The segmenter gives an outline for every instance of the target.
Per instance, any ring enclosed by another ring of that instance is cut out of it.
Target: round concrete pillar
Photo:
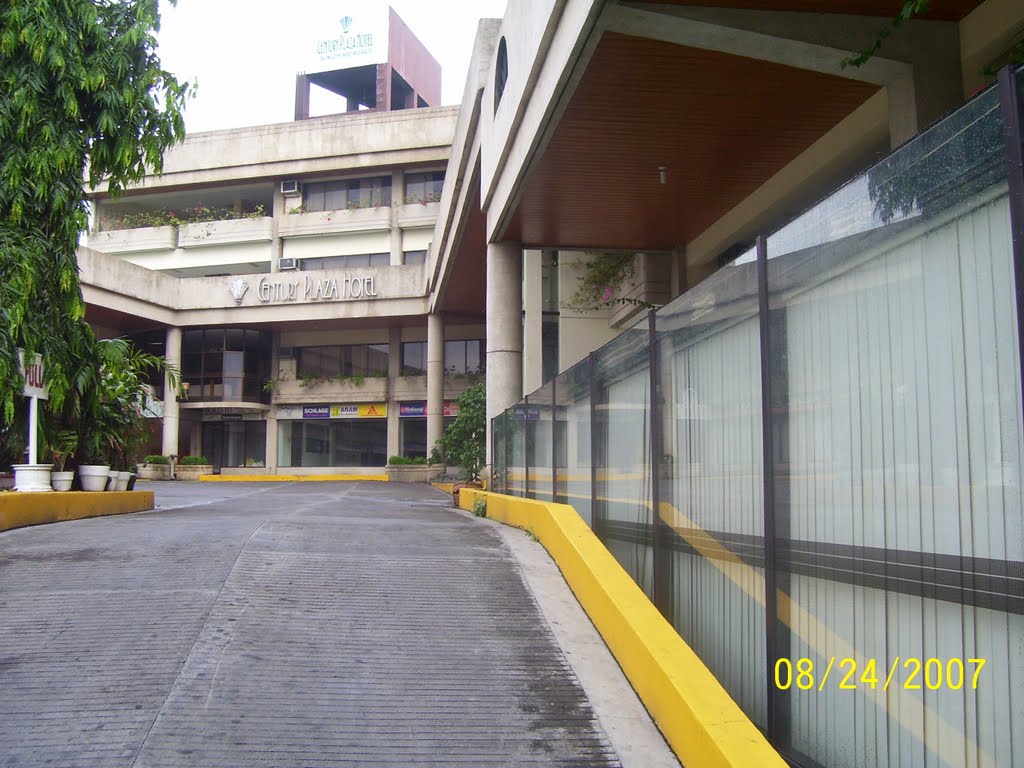
[[[162,449],[162,455],[178,455],[179,415],[179,404],[177,398],[177,390],[172,384],[169,373],[165,372],[164,381]],[[181,367],[181,355],[182,333],[181,329],[177,327],[169,327],[166,332],[165,361],[168,366],[180,371]]]
[[[443,318],[441,314],[435,313],[427,316],[427,402],[426,406],[427,426],[427,456],[441,438],[443,431],[444,369],[444,339]]]
[[[487,393],[487,465],[492,466],[491,419],[522,398],[522,251],[520,243],[492,243],[487,245],[486,323],[487,339],[486,389]]]

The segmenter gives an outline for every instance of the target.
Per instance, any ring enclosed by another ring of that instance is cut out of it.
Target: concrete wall
[[[457,106],[385,113],[337,115],[288,123],[192,134],[183,143],[166,152],[162,176],[147,176],[133,191],[138,192],[179,187],[183,185],[236,183],[252,179],[300,177],[304,175],[447,161],[458,112]],[[95,192],[105,193],[106,185],[100,185]]]

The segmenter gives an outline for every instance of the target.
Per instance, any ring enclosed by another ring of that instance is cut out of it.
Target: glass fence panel
[[[650,368],[648,329],[646,316],[637,326],[626,331],[595,354],[594,373],[597,391],[595,434],[597,481],[594,510],[598,535],[624,568],[649,596],[653,597],[653,537],[651,501]]]
[[[527,495],[531,498],[547,501],[553,500],[552,431],[552,383],[548,383],[528,397],[529,409],[526,423],[527,443],[527,461],[529,477],[528,491]]]
[[[507,411],[500,414],[492,420],[492,474],[490,484],[491,490],[501,493],[507,493],[507,484],[506,480],[507,470],[506,439],[506,427]]]
[[[662,535],[658,568],[660,582],[667,585],[665,613],[679,632],[757,725],[766,728],[764,530],[760,349],[757,267],[750,253],[723,269],[657,313],[661,390],[664,394],[664,467],[660,486]]]
[[[555,435],[556,501],[569,504],[575,508],[588,525],[592,525],[591,434],[590,364],[589,359],[585,359],[556,378],[555,384]]]
[[[526,426],[528,407],[525,400],[506,411],[506,443],[507,465],[506,479],[507,493],[514,496],[525,497],[527,489],[526,440]]]
[[[797,690],[797,681],[777,697],[782,709],[781,747],[803,764],[845,768],[1024,764],[1024,742],[1012,732],[1024,719],[1024,625],[1018,579],[1024,547],[1021,493],[1021,388],[1002,125],[996,91],[989,90],[768,240],[770,368],[779,603],[778,656],[795,666],[803,658],[813,665],[814,693]],[[971,659],[985,659],[975,687]],[[971,679],[960,683],[960,664]]]

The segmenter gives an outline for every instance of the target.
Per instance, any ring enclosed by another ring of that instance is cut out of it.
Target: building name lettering
[[[317,53],[321,56],[330,58],[348,55],[360,51],[373,48],[373,33],[363,33],[361,34],[344,34],[332,39],[317,41]]]
[[[340,278],[314,278],[308,275],[304,276],[302,281],[271,280],[265,277],[260,278],[257,285],[257,297],[261,303],[276,303],[300,301],[319,301],[370,298],[376,298],[378,294],[375,283],[375,276],[355,276],[347,273]]]

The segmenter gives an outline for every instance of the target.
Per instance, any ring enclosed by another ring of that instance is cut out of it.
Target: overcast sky
[[[164,66],[181,80],[198,80],[198,92],[186,109],[187,131],[194,132],[293,120],[295,73],[304,68],[301,53],[303,40],[315,35],[320,24],[311,18],[356,13],[372,5],[386,6],[388,0],[288,0],[178,0],[177,7],[161,1],[160,57]],[[503,16],[506,0],[391,0],[390,5],[442,65],[442,104],[460,104],[478,19]],[[340,111],[343,102],[313,87],[310,112],[315,115]]]

